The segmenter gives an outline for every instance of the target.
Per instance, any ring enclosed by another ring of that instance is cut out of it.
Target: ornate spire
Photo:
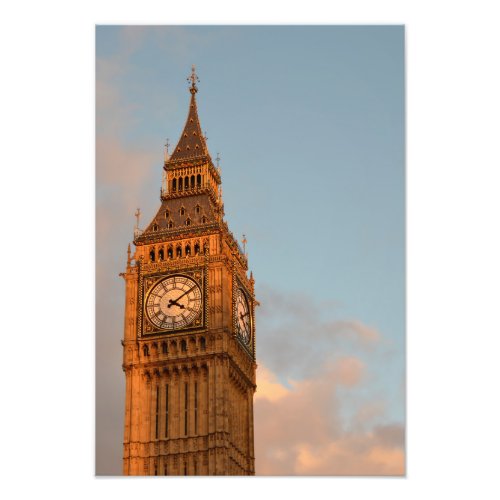
[[[189,89],[191,96],[191,100],[188,115],[185,126],[177,145],[166,162],[166,166],[180,160],[188,160],[203,157],[210,159],[210,157],[206,143],[206,138],[203,133],[200,124],[197,109],[197,105],[195,96],[198,91],[196,84],[199,80],[195,72],[195,68],[193,64],[191,76],[186,79],[192,83]]]

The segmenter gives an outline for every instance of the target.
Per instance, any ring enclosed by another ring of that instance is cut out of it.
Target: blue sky
[[[359,432],[361,436],[387,435],[386,429],[404,428],[405,318],[405,205],[404,28],[400,26],[348,26],[100,27],[96,29],[97,243],[97,468],[99,473],[119,473],[120,466],[114,443],[117,428],[120,443],[123,382],[120,343],[123,315],[123,286],[117,276],[124,268],[127,244],[132,238],[135,208],[141,207],[144,226],[154,214],[159,203],[164,138],[175,146],[185,121],[189,97],[186,79],[195,63],[199,77],[198,108],[213,159],[220,152],[226,218],[236,237],[246,234],[250,266],[256,280],[257,295],[262,304],[257,313],[257,354],[271,391],[288,391],[285,396],[256,399],[256,420],[266,404],[285,405],[300,394],[300,384],[314,384],[326,375],[347,382],[334,387],[335,411],[324,418],[337,421],[344,436]],[[273,453],[258,446],[268,473],[336,473],[331,451],[314,448],[327,464],[321,467],[296,457],[272,464]],[[353,473],[388,473],[392,471],[367,463],[365,468],[355,468],[364,458],[353,459]],[[358,430],[355,425],[369,408],[377,408]],[[281,456],[292,453],[282,442]]]

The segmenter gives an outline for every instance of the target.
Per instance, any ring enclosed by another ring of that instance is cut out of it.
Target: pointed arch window
[[[188,217],[186,221],[186,225],[188,226],[191,225],[191,219]]]
[[[190,256],[191,254],[191,247],[188,243],[188,245],[186,245],[185,250],[185,254],[186,256]]]
[[[198,188],[201,187],[202,182],[201,181],[201,176],[199,173],[196,178],[197,186]]]
[[[166,384],[165,389],[165,438],[168,438],[168,431],[169,411],[169,386],[170,385]],[[165,475],[167,475],[166,468],[166,464],[165,467]]]
[[[176,249],[176,253],[177,257],[182,257],[182,248],[179,244]]]
[[[163,261],[164,259],[164,250],[165,249],[161,248],[158,253],[158,257],[159,261]]]
[[[195,177],[193,174],[190,179],[190,183],[191,189],[194,189],[195,187]]]
[[[169,219],[170,215],[170,211],[167,209],[165,212],[165,218],[168,219]]]
[[[204,225],[207,221],[207,219],[204,215],[201,220],[201,221]]]
[[[198,383],[196,380],[194,383],[194,433],[197,434],[198,432]],[[196,458],[194,463],[195,467],[195,476],[196,474]]]
[[[184,189],[187,190],[189,189],[189,178],[187,175],[184,180]]]
[[[154,223],[152,227],[153,231],[156,232],[158,231],[158,224]]]
[[[187,352],[187,343],[185,339],[184,338],[181,342],[181,351],[183,352]]]
[[[183,179],[181,176],[178,180],[178,190],[179,192],[183,190]]]
[[[159,435],[159,419],[160,399],[160,388],[158,384],[156,387],[156,399],[155,420],[155,439],[158,439]],[[155,463],[155,475],[157,475],[157,467]]]
[[[153,248],[150,252],[150,260],[151,262],[155,262],[155,251]]]
[[[177,180],[174,178],[172,181],[172,191],[175,192],[176,192],[177,188]]]
[[[180,212],[179,212],[181,216],[185,215],[185,208],[183,207],[181,207]]]
[[[169,259],[173,258],[173,247],[171,246],[169,246],[167,250],[167,255]]]
[[[200,212],[200,205],[197,204],[195,208],[196,215],[197,214],[201,213]]]
[[[195,255],[198,255],[200,252],[200,246],[198,242],[196,243],[195,243],[194,247],[194,251]]]
[[[169,229],[173,228],[173,222],[170,220],[168,223],[168,227]]]

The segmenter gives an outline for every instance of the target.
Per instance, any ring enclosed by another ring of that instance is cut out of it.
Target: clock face
[[[249,304],[245,294],[240,287],[236,292],[236,323],[237,333],[245,344],[249,345],[251,340],[251,320]]]
[[[166,278],[155,284],[149,293],[146,302],[146,312],[149,319],[158,328],[170,330],[185,328],[190,325],[201,315],[202,307],[202,294],[199,285],[192,279],[186,276],[180,275],[174,275]]]

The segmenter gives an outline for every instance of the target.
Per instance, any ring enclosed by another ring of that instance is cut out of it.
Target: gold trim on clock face
[[[203,306],[202,299],[202,293],[199,285],[192,279],[183,275],[173,275],[165,278],[154,285],[148,294],[145,306],[146,313],[150,322],[159,328],[169,330],[175,330],[187,327],[193,323],[201,314]]]
[[[251,325],[251,317],[249,305],[248,301],[245,294],[240,287],[236,292],[236,324],[237,332],[238,336],[242,339],[245,344],[250,345],[251,341],[252,328]]]

